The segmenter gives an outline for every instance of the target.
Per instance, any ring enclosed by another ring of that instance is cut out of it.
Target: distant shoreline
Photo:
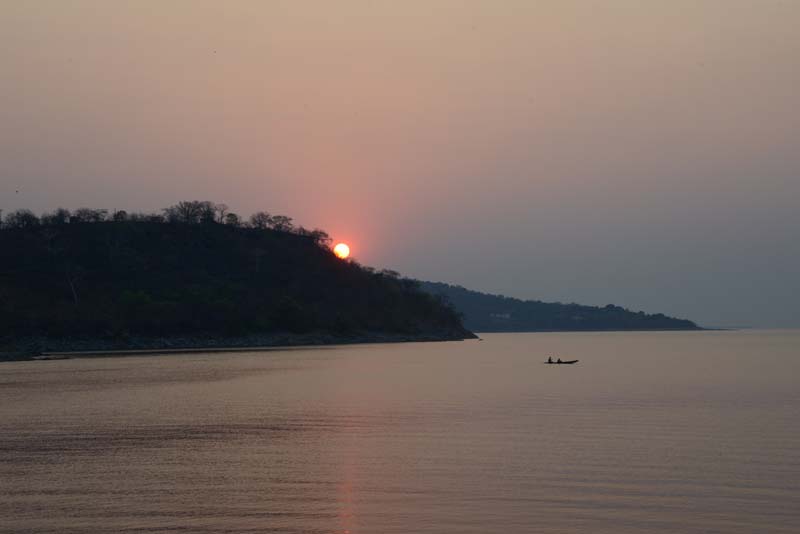
[[[124,340],[79,338],[75,339],[56,339],[44,338],[26,339],[14,344],[15,349],[0,352],[0,362],[27,361],[44,361],[96,357],[117,357],[158,354],[216,353],[258,351],[275,351],[291,349],[318,348],[351,345],[394,343],[461,341],[471,339],[480,339],[480,334],[548,333],[681,332],[700,332],[737,330],[737,329],[697,328],[688,329],[545,330],[515,331],[483,331],[478,333],[444,332],[433,334],[415,334],[369,333],[345,336],[326,333],[298,334],[285,333],[243,336],[228,338],[213,338],[188,336],[151,338],[137,337]]]
[[[694,328],[588,328],[581,330],[565,330],[561,329],[547,330],[489,330],[483,329],[477,330],[477,333],[484,334],[555,334],[559,333],[568,334],[579,334],[582,332],[590,333],[607,332],[706,332],[720,330],[740,330],[737,328],[706,328],[698,326]]]
[[[126,340],[100,339],[56,339],[44,338],[26,339],[16,343],[6,352],[0,351],[0,362],[15,361],[40,361],[70,359],[74,357],[127,356],[168,353],[229,352],[240,352],[258,350],[278,350],[361,344],[459,341],[478,338],[470,332],[448,332],[417,334],[371,333],[348,335],[335,335],[327,333],[297,334],[287,333],[243,336],[228,338],[211,338],[192,336],[149,338],[131,338]]]

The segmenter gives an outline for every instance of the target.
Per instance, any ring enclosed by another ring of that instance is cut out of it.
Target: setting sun
[[[344,243],[337,243],[334,248],[333,251],[336,256],[341,259],[346,259],[350,254],[350,249],[348,245]]]

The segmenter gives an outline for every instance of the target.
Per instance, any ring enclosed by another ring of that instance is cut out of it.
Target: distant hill
[[[642,312],[634,312],[611,304],[601,307],[523,300],[473,291],[458,286],[432,282],[421,282],[421,288],[429,293],[444,297],[462,314],[465,327],[474,332],[576,331],[647,330],[696,330],[700,328],[693,322],[688,320],[671,318],[662,314],[646,314]]]
[[[209,202],[186,202],[164,210],[164,215],[109,214],[101,210],[60,211],[38,217],[24,210],[6,215],[0,228],[0,350],[11,350],[23,340],[45,350],[170,347],[223,344],[242,335],[256,343],[289,342],[449,339],[473,337],[462,325],[459,316],[438,297],[419,290],[417,284],[390,271],[378,271],[334,257],[326,233],[295,228],[288,217],[258,213],[247,222]]]

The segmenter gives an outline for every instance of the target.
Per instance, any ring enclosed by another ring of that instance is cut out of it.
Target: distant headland
[[[482,293],[445,283],[421,282],[420,286],[423,290],[446,299],[462,314],[465,327],[476,332],[526,332],[559,331],[619,331],[642,330],[703,330],[698,325],[689,320],[672,318],[659,313],[653,314],[632,311],[611,304],[601,307],[526,300]]]

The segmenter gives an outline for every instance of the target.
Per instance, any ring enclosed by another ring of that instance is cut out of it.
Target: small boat
[[[574,364],[580,361],[576,359],[577,360],[559,361],[546,361],[543,363],[548,364],[554,364],[558,365],[563,364]]]

